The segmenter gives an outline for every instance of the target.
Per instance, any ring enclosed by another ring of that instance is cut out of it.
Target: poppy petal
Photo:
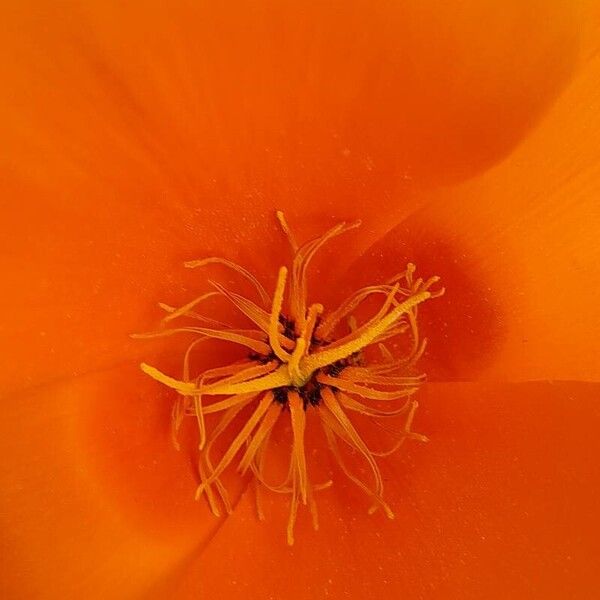
[[[192,563],[152,591],[148,598],[239,597],[255,600],[272,597],[305,600],[317,597],[374,599],[399,597],[456,598],[592,598],[600,583],[597,566],[600,523],[594,495],[600,481],[596,457],[600,449],[597,432],[600,421],[597,384],[571,383],[526,383],[516,384],[453,383],[428,385],[423,389],[416,427],[430,437],[429,444],[405,446],[403,453],[390,460],[385,468],[387,496],[396,512],[395,521],[367,515],[364,498],[334,471],[335,483],[331,490],[320,492],[321,530],[313,533],[306,513],[298,520],[295,546],[286,548],[284,534],[275,535],[273,528],[279,531],[281,503],[277,498],[267,510],[276,513],[265,523],[256,522],[251,494],[245,497],[209,545]]]
[[[1,469],[0,520],[3,534],[2,587],[4,598],[127,598],[138,597],[205,543],[221,524],[203,503],[194,502],[193,458],[171,448],[169,422],[172,398],[153,383],[140,378],[136,364],[46,386],[4,400],[0,440],[3,459]],[[234,503],[239,486],[230,493]]]
[[[599,381],[600,373],[597,325],[600,321],[600,308],[595,291],[600,288],[600,202],[600,151],[596,140],[600,131],[599,54],[593,54],[541,124],[506,161],[471,182],[425,194],[432,201],[401,223],[360,258],[350,269],[349,285],[354,286],[366,272],[370,278],[383,278],[391,265],[413,260],[423,273],[440,275],[448,293],[425,308],[421,318],[423,333],[431,339],[422,367],[431,378],[441,380],[483,378],[497,380],[559,379]]]
[[[180,261],[200,254],[243,252],[260,264],[277,252],[256,253],[256,243],[274,240],[273,208],[284,208],[303,231],[322,229],[322,221],[360,215],[366,220],[361,248],[423,202],[412,193],[414,187],[471,176],[504,157],[553,101],[574,70],[579,33],[578,18],[569,2],[539,3],[535,11],[519,2],[467,4],[459,10],[432,2],[406,5],[357,1],[342,7],[285,3],[276,10],[247,1],[231,7],[172,2],[60,4],[24,1],[2,9],[0,43],[2,47],[0,117],[3,196],[9,199],[3,217],[0,254],[3,277],[2,314],[11,316],[3,323],[1,356],[11,356],[12,368],[2,370],[2,389],[7,390],[108,366],[138,353],[126,334],[149,326],[153,303],[174,297],[186,283],[175,271]]]

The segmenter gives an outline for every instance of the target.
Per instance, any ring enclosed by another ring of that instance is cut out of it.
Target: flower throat
[[[185,417],[195,418],[198,428],[198,472],[200,479],[195,498],[205,497],[213,513],[219,517],[222,506],[229,514],[233,508],[221,477],[239,457],[236,468],[242,476],[251,473],[256,493],[258,517],[264,520],[261,493],[268,491],[291,496],[286,540],[292,545],[299,504],[309,507],[314,528],[318,530],[318,517],[314,493],[332,485],[332,480],[313,484],[305,450],[306,411],[313,409],[317,412],[326,443],[338,469],[370,498],[370,513],[380,509],[391,519],[394,515],[383,499],[383,482],[376,458],[394,453],[406,439],[427,440],[410,429],[418,403],[412,397],[425,377],[415,373],[415,365],[426,348],[426,339],[420,339],[417,320],[419,304],[443,294],[444,289],[432,290],[439,278],[415,278],[414,264],[384,282],[360,288],[330,313],[319,303],[308,304],[307,268],[316,253],[330,240],[359,226],[360,222],[338,224],[318,238],[299,246],[281,211],[276,214],[292,251],[291,276],[286,266],[280,267],[272,297],[248,270],[224,258],[212,257],[185,263],[187,268],[199,268],[218,263],[233,270],[252,284],[258,297],[256,302],[211,281],[212,289],[180,308],[159,304],[167,312],[161,330],[135,337],[155,337],[180,333],[195,334],[182,359],[182,378],[172,377],[143,362],[142,371],[178,393],[172,412],[172,440],[179,449],[178,434]],[[247,348],[247,358],[224,366],[193,374],[190,364],[191,353],[204,341],[221,340]],[[269,482],[266,466],[272,434],[283,414],[289,414],[291,425],[290,458],[286,476],[282,482]],[[248,318],[252,329],[235,329],[195,310],[197,306],[217,296]],[[362,418],[381,428],[383,440],[391,437],[389,448],[371,448],[359,431]],[[369,298],[378,296],[383,298],[374,314],[360,321],[355,314]],[[233,432],[233,440],[215,461],[215,442],[227,431]],[[387,345],[409,337],[409,351],[403,356],[396,356]],[[371,474],[366,482],[359,469],[350,468],[351,457],[357,454]],[[215,427],[207,430],[205,415],[221,414]],[[400,429],[391,430],[384,422],[400,420]],[[168,326],[173,320],[185,323],[175,329]]]

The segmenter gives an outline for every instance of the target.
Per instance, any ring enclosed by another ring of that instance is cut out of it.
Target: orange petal
[[[245,2],[232,7],[171,2],[117,3],[100,2],[71,7],[38,1],[18,3],[4,9],[0,33],[2,94],[0,112],[3,211],[0,254],[3,279],[1,357],[11,356],[12,368],[1,373],[3,390],[113,364],[138,351],[126,334],[150,326],[151,305],[160,300],[174,302],[182,285],[194,289],[197,279],[183,279],[176,270],[181,260],[208,253],[253,255],[250,260],[271,267],[280,253],[271,211],[283,208],[307,233],[342,217],[362,216],[367,223],[358,249],[423,202],[412,194],[412,187],[471,176],[506,155],[552,101],[574,68],[579,24],[570,2],[541,2],[534,11],[520,2],[473,4],[456,9],[433,1],[415,6],[354,1],[342,8],[286,2],[276,10]]]
[[[600,322],[600,310],[595,291],[600,288],[600,151],[596,140],[600,132],[600,87],[600,58],[597,53],[561,98],[540,129],[505,163],[482,178],[449,194],[445,203],[456,201],[461,207],[451,220],[455,235],[472,253],[469,259],[479,264],[483,279],[488,281],[503,321],[503,340],[495,359],[482,375],[489,378],[520,379],[550,378],[555,379],[600,380],[596,324]],[[441,220],[450,225],[445,215],[440,211]]]
[[[507,160],[482,176],[458,187],[441,189],[426,195],[432,202],[394,229],[354,265],[351,272],[384,278],[391,265],[413,260],[424,274],[439,274],[447,290],[446,296],[424,308],[422,315],[423,332],[432,339],[423,367],[432,378],[445,379],[482,377],[501,380],[546,379],[599,380],[600,374],[597,326],[600,321],[600,305],[596,298],[600,283],[600,148],[596,142],[600,132],[600,57],[596,53],[585,65],[540,126]]]
[[[591,384],[497,384],[429,384],[423,391],[416,427],[432,439],[427,445],[410,444],[385,467],[387,495],[397,515],[394,521],[366,514],[365,498],[335,472],[334,488],[318,493],[322,530],[312,533],[307,513],[299,515],[295,546],[288,548],[280,528],[284,511],[278,498],[269,508],[267,523],[255,520],[252,496],[244,497],[231,517],[204,551],[196,555],[195,561],[154,590],[151,598],[241,597],[251,600],[270,598],[305,600],[317,597],[374,599],[403,597],[440,599],[457,598],[503,599],[508,598],[592,598],[600,585],[597,564],[600,523],[595,497],[600,478],[596,457],[600,449],[597,432],[600,425],[599,386]]]
[[[1,584],[5,598],[129,598],[138,597],[205,543],[221,525],[204,504],[193,501],[196,480],[193,475],[193,459],[184,452],[177,453],[170,443],[169,425],[172,396],[139,376],[137,366],[111,370],[32,391],[3,400],[0,442],[3,459],[0,475],[0,517],[4,545]],[[237,499],[234,487],[231,500]]]

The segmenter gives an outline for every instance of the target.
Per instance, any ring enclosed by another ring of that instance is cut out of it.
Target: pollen
[[[397,451],[406,439],[424,441],[428,438],[411,430],[418,403],[413,397],[425,378],[415,369],[428,341],[419,335],[417,318],[420,305],[445,293],[438,285],[439,277],[417,278],[413,263],[388,280],[359,289],[331,311],[319,303],[309,304],[308,268],[315,255],[327,243],[359,226],[360,222],[342,222],[315,239],[299,246],[282,212],[277,211],[277,219],[291,249],[290,265],[281,267],[271,296],[257,278],[243,267],[224,258],[210,257],[185,263],[185,267],[194,269],[220,263],[253,286],[255,298],[250,299],[211,281],[212,289],[182,306],[159,305],[166,313],[160,330],[133,337],[156,337],[185,332],[194,336],[183,357],[181,377],[173,377],[143,362],[141,371],[176,392],[171,421],[172,441],[179,450],[179,432],[186,417],[196,419],[198,432],[198,486],[195,499],[205,499],[216,517],[233,509],[222,477],[226,470],[236,468],[241,477],[251,477],[256,492],[258,517],[264,519],[260,497],[264,491],[288,495],[290,508],[286,534],[288,544],[293,544],[296,519],[300,505],[307,507],[315,529],[319,529],[315,493],[332,485],[332,480],[315,483],[307,459],[306,424],[320,421],[327,447],[338,470],[366,495],[368,512],[382,511],[390,519],[395,515],[384,499],[383,479],[377,459]],[[210,339],[224,341],[245,348],[246,359],[198,373],[192,370],[190,355],[199,344]],[[274,429],[287,418],[291,439],[286,478],[275,485],[268,480],[265,463]],[[240,330],[196,311],[200,305],[218,296],[246,318],[250,327]],[[391,447],[384,450],[371,448],[360,431],[360,419],[368,420],[393,436]],[[364,462],[364,468],[353,468],[348,453]],[[400,418],[401,427],[391,430],[384,422]],[[213,426],[207,427],[207,415],[217,416]],[[228,431],[228,443],[215,443]],[[310,411],[318,418],[306,419]]]

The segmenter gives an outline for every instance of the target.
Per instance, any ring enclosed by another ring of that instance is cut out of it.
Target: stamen
[[[353,316],[348,317],[348,326],[350,330],[350,331],[354,333],[358,328],[358,324],[356,319],[357,318],[352,315]]]
[[[204,413],[202,403],[202,396],[201,392],[194,396],[194,408],[197,420],[199,433],[199,439],[198,446],[199,450],[203,450],[206,440],[206,431]],[[201,384],[200,387],[201,390]]]
[[[326,349],[316,353],[306,358],[304,369],[307,371],[313,372],[322,367],[326,366],[351,355],[367,346],[382,333],[402,315],[413,307],[430,298],[431,294],[428,292],[423,292],[406,300],[400,304],[378,323],[366,331],[356,339],[337,348],[330,350]]]
[[[234,395],[224,400],[205,406],[203,410],[205,414],[210,414],[223,411],[235,406],[244,405],[251,400],[256,397],[256,392]]]
[[[411,405],[411,401],[407,400],[400,408],[393,410],[383,410],[374,408],[357,401],[349,396],[340,392],[338,395],[339,402],[343,407],[368,416],[377,417],[387,417],[396,416],[405,412]]]
[[[407,367],[411,367],[417,363],[419,361],[423,354],[426,348],[428,342],[427,338],[423,338],[422,342],[420,347],[413,357],[409,358],[407,362]]]
[[[305,420],[305,414],[302,401],[298,393],[292,390],[289,394],[289,404],[293,435],[293,448],[292,452],[297,470],[299,491],[303,504],[307,504],[307,491],[308,485],[304,442]]]
[[[177,390],[181,394],[187,396],[192,396],[196,393],[198,388],[196,384],[175,379],[164,374],[157,369],[145,363],[141,363],[140,367],[142,371],[154,379],[173,389]]]
[[[395,302],[395,296],[398,291],[398,285],[395,285],[387,292],[385,301],[374,316],[350,334],[330,344],[329,351],[358,338],[363,333],[371,329],[376,324],[380,322],[383,317],[387,314],[390,308]]]
[[[301,362],[305,355],[309,349],[312,336],[316,323],[317,318],[323,312],[323,306],[319,304],[313,304],[308,311],[308,316],[300,336],[296,341],[296,346],[289,361],[288,366],[290,376],[292,384],[297,387],[301,387],[305,385],[310,375],[303,372],[301,368]]]
[[[417,391],[418,387],[402,388],[390,391],[381,391],[358,385],[346,380],[342,377],[332,377],[322,373],[317,376],[317,381],[321,384],[342,390],[342,391],[358,395],[368,399],[386,401],[394,400],[411,395]]]
[[[212,485],[206,485],[205,491],[210,508],[213,513],[216,517],[220,517],[221,514],[212,489]],[[198,470],[201,482],[205,483],[207,480],[206,470],[202,454],[198,462]]]
[[[266,452],[270,439],[270,432],[264,440],[261,450],[259,451],[258,464],[252,463],[252,468],[253,472],[262,485],[270,491],[280,494],[287,494],[292,492],[292,488],[290,484],[293,474],[293,457],[290,456],[288,471],[283,481],[278,484],[273,484],[267,481],[264,475],[264,460]]]
[[[186,412],[186,399],[178,396],[173,405],[171,413],[171,441],[175,449],[178,451],[182,448],[179,441],[179,431],[183,422]]]
[[[281,361],[286,362],[290,359],[290,354],[283,349],[279,341],[279,319],[280,317],[287,274],[287,268],[281,267],[279,271],[278,278],[274,295],[270,317],[269,332],[269,342],[274,353]]]
[[[183,264],[186,268],[195,269],[210,264],[221,264],[237,272],[249,281],[256,289],[264,305],[267,306],[270,304],[270,298],[263,286],[250,272],[236,263],[221,257],[210,257],[202,259],[187,261]]]
[[[273,401],[272,393],[268,393],[263,396],[256,409],[252,415],[238,434],[227,450],[219,463],[205,482],[198,487],[197,496],[199,496],[205,491],[206,487],[218,478],[231,462],[238,451],[262,418]]]
[[[348,443],[343,432],[330,414],[325,411],[319,411],[321,418],[321,424],[327,440],[328,446],[342,472],[356,485],[365,493],[379,506],[381,506],[388,518],[393,519],[394,517],[393,513],[382,497],[366,485],[362,480],[352,473],[344,461],[335,437],[336,435]],[[351,443],[348,444],[353,447]]]
[[[269,328],[269,314],[251,301],[238,294],[228,291],[225,287],[214,281],[209,282],[218,292],[213,292],[226,298],[241,312],[245,315],[263,331],[268,334]]]
[[[257,451],[265,439],[270,433],[281,413],[282,406],[276,403],[272,403],[248,446],[244,455],[240,461],[238,469],[244,475],[254,459]]]
[[[310,306],[304,328],[300,336],[306,341],[308,348],[312,339],[318,317],[323,313],[324,308],[322,304],[314,304]]]
[[[266,519],[263,507],[261,496],[261,485],[259,480],[256,477],[253,482],[255,493],[255,499],[256,505],[257,517],[259,521],[265,521]]]
[[[330,336],[336,327],[344,318],[354,312],[366,299],[375,294],[383,294],[388,296],[393,289],[400,291],[398,284],[395,286],[369,286],[357,291],[349,298],[340,305],[340,307],[331,313],[322,321],[317,329],[317,335],[322,338],[326,338]]]
[[[308,379],[302,371],[300,367],[300,362],[303,357],[306,350],[307,344],[305,339],[302,337],[296,340],[296,345],[288,364],[288,370],[291,384],[296,387],[302,387]]]
[[[264,376],[246,382],[220,385],[216,384],[208,386],[203,390],[203,394],[219,395],[240,394],[252,392],[260,392],[291,385],[292,383],[287,365],[282,365],[274,371]]]
[[[408,282],[410,277],[412,277],[412,273],[416,270],[416,266],[412,263],[408,263],[405,270],[392,276],[391,278],[387,279],[385,283],[389,285],[393,285],[395,283],[404,279]]]
[[[251,366],[256,366],[255,364],[248,361],[237,363],[233,363],[224,367],[218,367],[213,369],[209,369],[201,374],[205,382],[230,376],[238,373],[246,369]],[[184,377],[184,381],[189,381],[189,375]]]
[[[282,211],[278,210],[276,213],[277,218],[283,231],[287,238],[291,248],[293,255],[295,255],[298,251],[298,245],[288,224]]]
[[[199,449],[202,449],[206,440],[206,432],[204,414],[202,408],[202,402],[201,393],[192,398],[195,413],[197,420],[199,436],[199,441],[198,445]],[[205,336],[197,340],[188,346],[188,348],[184,356],[182,377],[184,381],[189,381],[190,377],[189,368],[189,360],[191,352],[195,346],[197,344],[207,339]],[[205,373],[201,379],[201,381],[206,375]]]
[[[256,395],[250,395],[242,401],[241,396],[239,402],[226,411],[216,426],[212,433],[211,437],[207,442],[204,452],[200,456],[199,461],[204,461],[211,472],[215,470],[211,460],[211,454],[212,446],[238,415],[251,401],[255,399]],[[219,493],[228,515],[231,513],[231,505],[229,501],[227,492],[218,477],[213,482]],[[201,495],[197,488],[195,497],[197,501]],[[207,477],[201,480],[202,485],[209,478]],[[205,492],[208,490],[211,484],[206,484]]]
[[[319,522],[317,505],[314,496],[312,486],[309,486],[308,495],[308,503],[312,521],[314,531],[319,531]]]
[[[314,255],[326,242],[335,237],[360,226],[360,220],[353,223],[347,224],[343,222],[335,226],[319,238],[308,243],[298,250],[293,262],[293,275],[291,287],[291,309],[292,315],[300,329],[304,326],[304,321],[306,312],[307,280],[306,274],[308,266]]]
[[[210,298],[219,295],[215,292],[208,292],[191,301],[179,308],[172,307],[163,303],[159,303],[159,306],[169,313],[168,315],[163,318],[163,322],[168,322],[182,316],[186,316],[192,308]],[[215,324],[220,324],[212,319],[205,317],[202,315],[195,315],[204,320],[211,321]]]
[[[403,428],[400,432],[391,430],[388,428],[384,427],[375,420],[374,423],[394,436],[399,438],[393,445],[391,448],[385,451],[370,451],[374,456],[381,457],[386,457],[396,452],[403,444],[408,439],[412,439],[423,442],[429,441],[427,437],[425,436],[411,431],[412,424],[416,410],[419,402],[413,401],[410,404],[410,409]]]
[[[270,361],[264,364],[246,363],[248,367],[230,376],[215,382],[208,386],[198,386],[202,389],[209,389],[218,386],[222,386],[248,382],[270,373],[274,371],[277,367],[277,361]]]
[[[187,415],[197,420],[199,442],[197,499],[205,494],[210,510],[217,516],[233,509],[221,476],[238,458],[237,472],[252,475],[258,518],[264,520],[261,490],[290,496],[290,508],[287,526],[287,544],[294,544],[294,531],[299,504],[307,505],[315,531],[319,526],[315,493],[332,485],[332,480],[312,485],[306,453],[307,410],[317,412],[329,449],[342,473],[370,498],[369,514],[381,508],[390,519],[395,516],[383,498],[383,478],[375,458],[391,454],[408,439],[424,441],[428,438],[411,430],[417,404],[411,398],[425,378],[412,370],[426,347],[426,338],[421,339],[418,327],[418,310],[423,301],[443,295],[444,289],[434,289],[439,277],[415,278],[415,266],[410,262],[405,269],[383,284],[362,287],[329,314],[321,304],[308,304],[307,273],[310,262],[326,242],[357,226],[359,222],[338,224],[319,237],[299,246],[280,210],[276,215],[294,254],[285,304],[288,268],[280,267],[272,301],[258,280],[244,268],[224,258],[212,257],[184,263],[189,269],[217,263],[234,270],[252,284],[265,308],[214,281],[208,281],[215,289],[178,308],[159,304],[168,313],[163,324],[183,316],[203,321],[213,327],[185,326],[132,336],[140,338],[164,337],[180,333],[195,334],[184,355],[181,381],[143,362],[141,371],[179,394],[172,407],[171,434],[175,448],[179,448],[178,433]],[[201,343],[209,340],[226,341],[248,349],[244,359],[198,373],[192,368],[191,353]],[[266,480],[267,454],[280,446],[270,442],[283,414],[290,416],[291,434],[287,472],[283,480],[275,483]],[[246,329],[238,329],[192,311],[197,305],[214,296],[222,296],[252,324]],[[370,450],[354,420],[357,416],[381,429],[383,435],[393,436],[380,450]],[[358,322],[355,313],[373,295],[385,296],[374,315]],[[402,338],[410,341],[407,354],[397,358],[382,341]],[[367,462],[367,480],[347,464],[351,455]],[[226,432],[232,439],[213,462],[217,442]],[[400,429],[392,429],[387,424],[397,416]],[[368,348],[379,347],[380,359]],[[217,415],[216,424],[205,415]]]
[[[287,529],[287,542],[289,546],[294,545],[294,528],[297,516],[298,504],[298,488],[297,475],[294,470],[291,498],[290,514],[289,515]]]
[[[139,334],[131,334],[131,337],[139,339],[163,337],[179,333],[196,333],[213,338],[231,342],[245,346],[260,354],[268,354],[271,348],[266,343],[258,341],[247,336],[236,332],[236,330],[220,330],[196,327],[186,327],[149,333]]]
[[[383,386],[399,385],[414,386],[423,383],[425,375],[409,376],[400,376],[378,375],[370,368],[349,366],[344,369],[343,374],[343,379],[364,384],[384,385]]]
[[[367,461],[374,477],[375,483],[375,495],[382,498],[383,490],[383,481],[379,469],[368,448],[356,430],[339,404],[333,392],[326,388],[322,395],[326,407],[337,420],[344,433],[344,438],[355,448],[362,454]]]

